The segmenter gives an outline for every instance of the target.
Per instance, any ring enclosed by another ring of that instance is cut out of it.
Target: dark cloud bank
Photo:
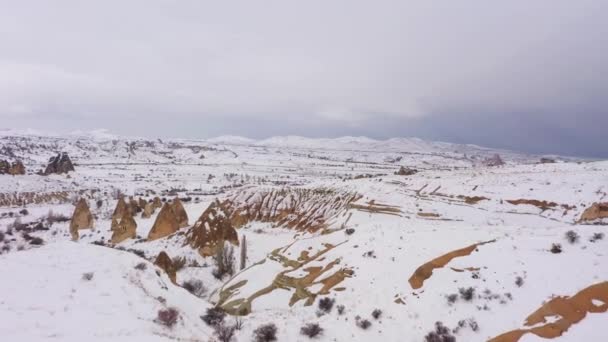
[[[409,136],[533,152],[608,158],[608,79],[608,2],[556,0],[494,2],[468,0],[450,3],[427,1],[283,1],[222,3],[209,1],[119,1],[87,2],[62,0],[53,2],[0,0],[0,119],[4,128],[32,128],[64,131],[103,128],[125,135],[202,138],[226,134],[263,138],[274,135],[300,135],[314,137],[362,135],[378,138]]]

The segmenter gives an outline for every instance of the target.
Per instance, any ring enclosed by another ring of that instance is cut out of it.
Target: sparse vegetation
[[[174,257],[172,260],[173,266],[174,266],[176,271],[178,271],[184,268],[187,262],[186,258],[184,257]]]
[[[215,308],[211,308],[207,309],[206,314],[202,316],[201,317],[201,318],[207,325],[212,326],[216,326],[222,323],[223,323],[226,314],[222,309],[218,307],[213,307]]]
[[[515,283],[518,287],[522,287],[524,283],[524,281],[522,277],[521,276],[517,276],[515,282]]]
[[[341,315],[343,314],[345,310],[345,306],[343,305],[337,305],[337,308],[336,306],[338,314]]]
[[[578,242],[580,238],[579,234],[572,230],[570,230],[565,233],[565,237],[567,241],[571,244],[574,244]]]
[[[323,330],[323,328],[317,323],[307,323],[307,324],[302,327],[301,326],[300,332],[301,334],[309,337],[310,338],[314,338],[322,334]]]
[[[147,269],[147,264],[145,262],[141,262],[137,264],[134,268],[137,270],[138,270],[142,271]]]
[[[459,288],[459,290],[460,298],[461,298],[466,301],[472,301],[474,297],[475,293],[475,289],[473,287],[469,287],[467,288]]]
[[[230,246],[226,247],[221,244],[217,251],[214,259],[216,266],[212,273],[215,278],[221,280],[227,275],[234,275],[234,248]]]
[[[63,214],[59,213],[55,213],[51,210],[49,210],[49,211],[45,219],[46,219],[47,223],[51,226],[55,223],[59,223],[71,221],[69,217]]]
[[[355,233],[355,229],[353,228],[347,228],[345,231],[345,232],[347,235],[351,235]]]
[[[165,309],[162,309],[158,311],[157,316],[157,323],[164,325],[170,328],[174,326],[177,321],[179,317],[179,312],[174,308],[169,308]]]
[[[86,281],[89,281],[93,279],[94,273],[92,272],[87,272],[82,275],[82,279]]]
[[[451,334],[450,329],[444,326],[442,322],[435,322],[435,330],[428,333],[425,337],[425,342],[456,342],[456,338]]]
[[[446,298],[448,302],[449,306],[450,305],[454,304],[457,300],[458,298],[458,294],[449,294],[451,295],[447,295]]]
[[[230,325],[226,325],[223,322],[215,326],[214,333],[220,342],[230,342],[233,340],[236,330],[235,326]]]
[[[269,323],[270,324],[265,324],[255,329],[253,333],[253,338],[255,342],[268,342],[277,341],[276,332],[277,334],[277,328],[275,324]]]
[[[318,303],[318,307],[321,312],[326,313],[330,313],[332,309],[335,302],[335,299],[327,297],[323,297],[325,298],[320,299]]]
[[[200,298],[203,297],[207,290],[202,281],[197,279],[191,279],[187,281],[185,281],[182,285],[182,287],[192,294]]]
[[[558,254],[562,252],[562,248],[561,244],[555,243],[553,243],[551,248],[550,251],[551,253]]]
[[[372,323],[367,319],[359,319],[356,321],[356,325],[360,328],[364,330],[367,330],[370,326],[371,328]]]
[[[0,232],[0,242],[3,242],[5,238],[5,233],[1,231]]]
[[[599,233],[594,233],[590,240],[590,242],[595,242],[603,239],[604,237],[604,233],[598,232]]]
[[[372,311],[372,317],[377,320],[378,319],[381,317],[382,313],[383,312],[379,309],[376,309]]]

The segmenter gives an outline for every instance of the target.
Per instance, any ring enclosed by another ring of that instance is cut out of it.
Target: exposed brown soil
[[[418,289],[422,287],[425,280],[431,277],[434,269],[443,267],[448,264],[451,260],[455,258],[469,255],[479,246],[486,244],[495,242],[497,240],[491,240],[471,245],[467,247],[453,251],[432,260],[424,264],[418,268],[416,270],[409,279],[409,283],[413,289]]]
[[[458,195],[457,197],[464,200],[467,204],[473,205],[483,200],[489,200],[489,198],[481,196],[475,196],[469,197],[471,196]]]
[[[526,318],[524,325],[529,327],[544,323],[546,324],[532,328],[513,330],[493,338],[487,342],[516,342],[520,340],[523,335],[530,333],[543,338],[552,339],[560,336],[568,330],[573,325],[581,321],[586,317],[587,313],[602,313],[608,311],[608,282],[602,282],[587,287],[571,297],[565,296],[560,296],[552,298],[536,311]],[[547,323],[547,318],[554,316],[561,317],[553,323]],[[593,299],[603,303],[598,305],[593,303]]]
[[[385,214],[392,215],[401,216],[402,211],[401,211],[400,207],[396,206],[378,203],[372,200],[365,204],[359,204],[353,203],[349,204],[349,208],[376,214]]]
[[[536,206],[542,210],[545,210],[556,207],[559,205],[555,202],[541,201],[533,199],[518,199],[516,200],[505,200],[509,203],[515,205],[519,205],[524,204]]]
[[[417,215],[421,217],[437,218],[441,216],[440,215],[436,213],[430,213],[422,212],[418,212]]]

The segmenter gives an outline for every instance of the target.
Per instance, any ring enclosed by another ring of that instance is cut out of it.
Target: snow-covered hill
[[[314,341],[432,341],[437,322],[442,322],[438,332],[461,341],[513,342],[518,341],[603,341],[608,331],[602,323],[608,313],[608,244],[605,205],[608,201],[608,162],[556,158],[556,163],[539,163],[539,157],[478,147],[407,139],[374,140],[366,138],[310,139],[298,137],[277,137],[261,141],[229,136],[211,140],[126,138],[103,132],[77,132],[64,136],[12,131],[0,135],[0,159],[22,159],[29,171],[24,175],[0,175],[0,322],[4,323],[2,336],[12,340],[174,340],[197,341],[221,340],[220,329],[200,318],[213,306],[227,312],[222,329],[236,328],[230,341],[253,341],[254,330],[267,323],[276,324],[278,341],[310,341],[300,330],[309,322],[323,329]],[[188,217],[188,225],[150,242],[147,236],[159,218],[159,209],[148,217],[136,211],[134,237],[112,244],[114,212],[120,195],[143,207],[157,197],[161,204],[179,196]],[[96,228],[80,230],[77,241],[71,241],[70,219],[79,198],[87,199]],[[66,151],[75,162],[75,172],[43,176],[35,173],[55,151]],[[217,248],[225,239],[224,252],[234,248],[234,274],[217,277]],[[172,283],[164,268],[152,264],[164,250],[176,269],[176,283]],[[173,327],[160,324],[158,312],[171,306],[180,316]],[[506,165],[489,167],[481,161],[498,153]],[[198,280],[204,285],[196,296],[185,290]],[[401,167],[415,169],[417,173],[398,174]],[[246,246],[243,269],[240,265],[242,246]],[[581,221],[584,213],[598,218]]]

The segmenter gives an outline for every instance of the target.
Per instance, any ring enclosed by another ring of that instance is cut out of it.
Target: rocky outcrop
[[[169,277],[171,281],[175,284],[176,282],[176,274],[177,272],[173,262],[166,252],[162,251],[161,251],[157,257],[154,263],[155,265],[159,267],[165,271]]]
[[[77,203],[71,220],[69,229],[73,240],[77,240],[79,236],[78,230],[83,229],[90,229],[94,228],[94,219],[89,207],[85,199],[81,198]]]
[[[608,218],[608,202],[601,203],[595,203],[585,210],[582,214],[580,218],[579,222],[591,222],[600,221]]]
[[[120,220],[113,218],[113,233],[110,241],[114,244],[117,244],[127,239],[136,237],[136,232],[137,224],[132,216],[127,212],[126,212]]]
[[[146,203],[142,212],[141,218],[150,218],[154,212],[154,208],[152,203]]]
[[[153,203],[153,208],[154,210],[162,208],[163,205],[161,199],[159,197],[155,197],[153,200],[152,205]]]
[[[67,173],[75,170],[73,165],[67,153],[63,152],[56,155],[58,156],[51,157],[47,166],[44,172],[44,175],[55,174],[60,174]]]
[[[112,219],[115,220],[119,220],[126,214],[128,214],[132,216],[132,212],[125,200],[124,197],[120,197],[118,200],[117,204],[114,211],[112,215]]]
[[[188,225],[188,216],[181,202],[178,197],[176,197],[171,204],[171,207],[177,220],[179,228],[187,227]]]
[[[140,197],[138,201],[138,204],[142,211],[144,209],[148,202],[144,199]]]
[[[418,172],[416,169],[408,168],[401,166],[399,170],[396,173],[395,171],[395,175],[408,176],[416,174]]]
[[[175,233],[179,229],[179,225],[173,209],[171,205],[167,203],[165,203],[158,215],[153,226],[148,235],[148,241],[152,241],[169,235]]]
[[[350,204],[359,198],[358,194],[338,192],[331,189],[300,189],[296,188],[255,192],[243,191],[228,199],[224,206],[230,214],[230,219],[233,226],[238,228],[251,221],[271,222],[276,225],[297,230],[313,232],[329,227],[329,222],[348,209]]]
[[[129,207],[133,215],[135,215],[135,213],[137,213],[142,212],[140,211],[144,209],[139,206],[139,202],[132,197],[130,197],[129,202]]]
[[[483,161],[483,165],[491,167],[501,166],[505,164],[499,154],[495,154],[491,157],[487,158]]]
[[[216,200],[215,202],[212,202],[186,234],[186,243],[195,249],[197,249],[202,256],[210,256],[215,255],[218,247],[223,245],[224,241],[228,241],[235,245],[239,245],[238,235],[230,220],[228,211],[225,205]]]
[[[9,161],[4,160],[0,160],[0,175],[4,174],[13,175],[24,175],[25,173],[25,168],[22,162],[20,161],[16,161],[12,163],[7,162]]]

